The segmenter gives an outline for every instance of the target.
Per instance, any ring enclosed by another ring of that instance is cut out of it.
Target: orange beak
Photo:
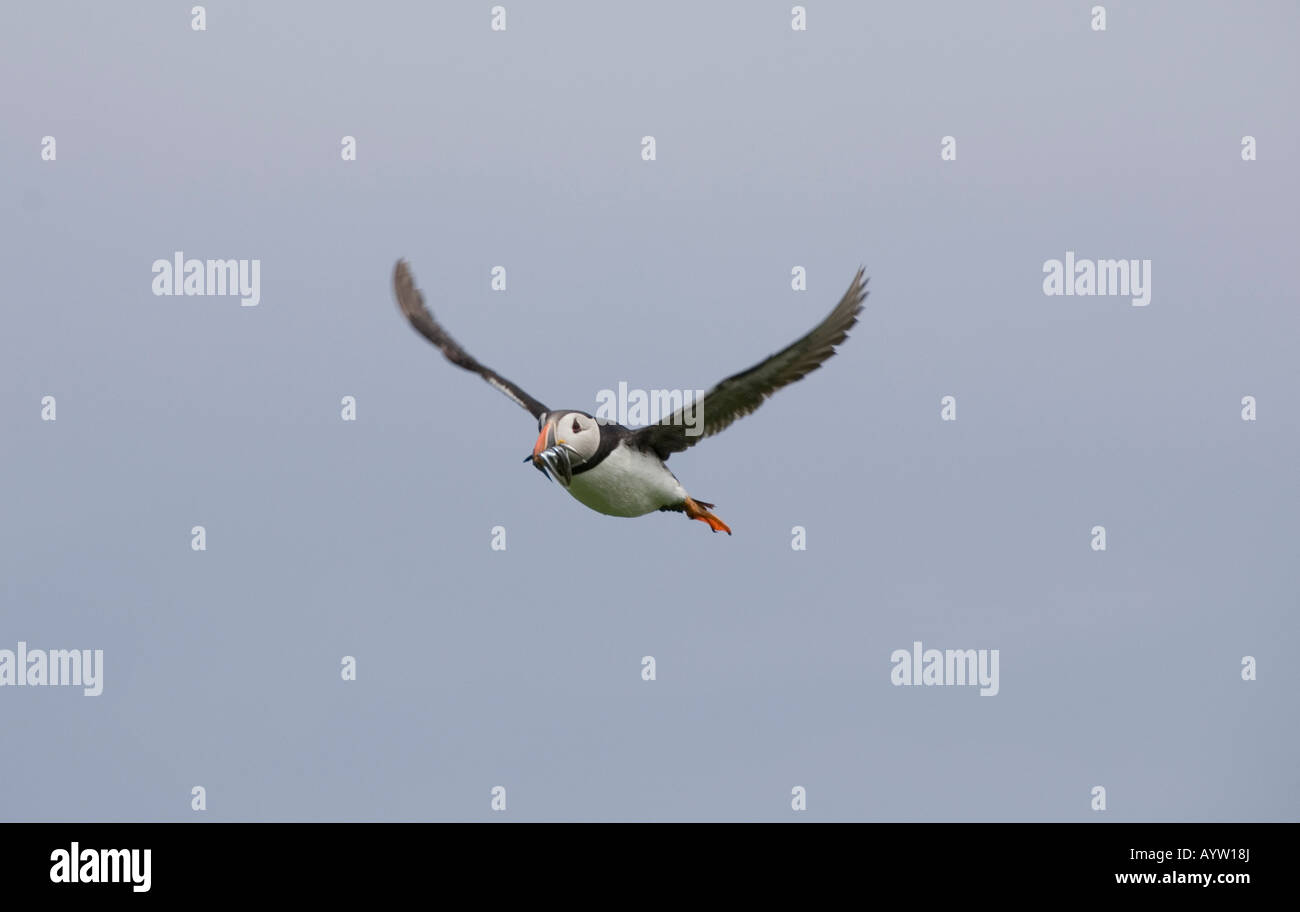
[[[540,432],[532,452],[532,458],[534,463],[540,465],[539,455],[544,450],[555,444],[554,429],[554,423],[548,423]]]

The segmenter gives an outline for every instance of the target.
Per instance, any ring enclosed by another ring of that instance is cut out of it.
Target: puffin
[[[392,275],[397,304],[414,329],[437,347],[452,364],[477,374],[536,418],[538,433],[530,455],[523,457],[586,507],[615,517],[635,517],[658,511],[678,512],[731,536],[731,528],[712,512],[714,504],[692,498],[665,463],[670,456],[718,433],[755,410],[776,391],[806,376],[833,356],[862,311],[867,292],[864,268],[859,268],[846,292],[826,317],[803,337],[749,368],[720,381],[698,398],[658,422],[635,430],[577,409],[551,409],[512,382],[475,359],[451,337],[429,310],[405,260],[398,260]]]

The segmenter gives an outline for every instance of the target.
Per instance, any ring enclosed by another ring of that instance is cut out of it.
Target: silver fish
[[[538,454],[538,458],[552,479],[568,487],[572,480],[573,458],[577,452],[565,444],[557,444],[542,451]]]

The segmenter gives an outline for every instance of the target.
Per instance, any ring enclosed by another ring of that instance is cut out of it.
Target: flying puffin
[[[551,410],[506,378],[477,361],[452,338],[428,310],[404,260],[397,261],[393,277],[398,306],[416,330],[437,347],[452,364],[476,373],[537,418],[539,431],[531,455],[525,457],[587,507],[612,516],[633,517],[656,511],[684,512],[689,519],[705,521],[714,532],[732,530],[712,512],[713,504],[691,498],[664,462],[669,456],[725,429],[736,420],[754,411],[775,391],[804,377],[831,357],[857,319],[867,293],[863,269],[859,269],[845,294],[825,319],[800,339],[750,368],[720,381],[699,399],[657,423],[634,430],[575,409]]]

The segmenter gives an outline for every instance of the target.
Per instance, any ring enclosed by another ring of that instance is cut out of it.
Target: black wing
[[[478,373],[489,383],[532,414],[536,419],[548,411],[547,407],[512,382],[480,363],[465,351],[445,330],[436,320],[425,304],[422,294],[415,286],[406,262],[400,259],[396,264],[393,277],[395,292],[400,309],[417,331],[441,350],[447,359],[459,367]]]
[[[826,318],[810,332],[786,348],[748,369],[720,381],[699,400],[655,424],[634,431],[629,442],[644,450],[651,450],[663,459],[723,430],[738,419],[756,410],[764,400],[781,388],[800,379],[820,366],[835,353],[835,347],[846,339],[848,330],[855,324],[867,294],[864,270],[860,268],[846,293]],[[686,434],[685,413],[696,408],[695,434]],[[702,429],[698,423],[698,416],[703,418]]]

